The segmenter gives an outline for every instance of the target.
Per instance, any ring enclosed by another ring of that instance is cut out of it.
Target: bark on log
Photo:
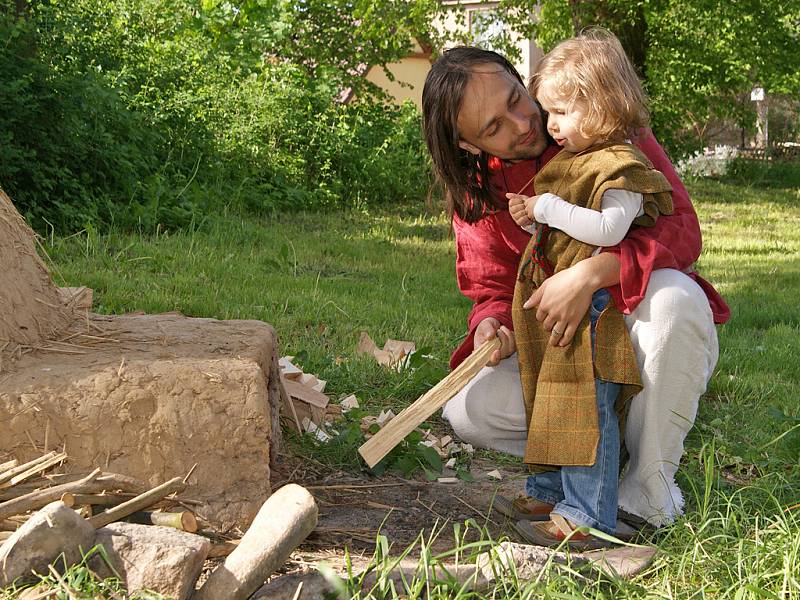
[[[93,506],[114,506],[131,499],[133,496],[129,494],[121,494],[83,493],[79,493],[77,494],[73,494],[74,504],[76,506],[84,506],[88,505]]]
[[[92,517],[89,522],[97,529],[128,516],[135,512],[139,511],[150,506],[168,495],[172,493],[181,491],[185,489],[185,484],[181,477],[177,477],[158,486],[115,507],[109,509]]]
[[[101,473],[100,469],[97,469],[84,478],[74,482],[67,483],[49,488],[32,492],[27,494],[0,504],[0,520],[4,519],[10,516],[24,513],[28,511],[41,508],[53,501],[59,500],[64,493],[80,488],[80,486],[91,482]]]
[[[230,600],[243,600],[249,597],[266,579],[273,572],[284,563],[290,554],[316,526],[318,511],[314,499],[307,490],[295,484],[289,484],[278,490],[265,502],[238,546],[214,572],[195,595],[193,600],[215,600],[219,598]]]

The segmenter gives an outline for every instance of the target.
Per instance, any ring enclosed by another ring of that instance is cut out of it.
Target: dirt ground
[[[286,573],[324,560],[337,570],[344,566],[344,548],[348,549],[354,568],[367,564],[373,555],[378,533],[385,535],[390,543],[392,555],[399,555],[422,534],[434,554],[452,550],[456,544],[453,525],[467,520],[472,519],[487,530],[494,540],[505,534],[514,539],[510,521],[490,508],[494,497],[498,493],[514,497],[521,491],[527,472],[522,468],[500,468],[488,461],[477,459],[472,461],[471,471],[476,480],[471,482],[443,483],[404,479],[393,475],[374,477],[367,474],[357,475],[340,471],[331,473],[325,466],[300,457],[282,455],[277,469],[273,474],[273,489],[290,482],[305,486],[315,498],[319,507],[319,524],[281,571]],[[487,473],[497,469],[503,474],[500,481],[487,477]],[[476,529],[472,528],[465,541],[476,541],[480,537]],[[420,546],[416,543],[408,557],[419,556]]]

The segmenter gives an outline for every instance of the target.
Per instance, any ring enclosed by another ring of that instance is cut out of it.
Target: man
[[[544,126],[546,116],[530,97],[514,67],[501,55],[475,48],[458,48],[445,52],[431,68],[422,94],[425,136],[439,178],[444,186],[457,244],[457,274],[460,290],[475,303],[469,316],[469,335],[450,359],[453,367],[483,342],[496,336],[503,342],[487,367],[445,407],[444,414],[460,437],[474,444],[522,456],[528,429],[517,364],[511,310],[517,266],[530,237],[510,219],[505,192],[533,195],[532,180],[539,168],[559,151]],[[648,130],[635,142],[673,186],[674,215],[660,218],[654,227],[633,229],[623,242],[548,278],[526,304],[552,335],[551,343],[568,346],[597,289],[608,288],[625,317],[642,374],[644,389],[631,403],[624,437],[630,460],[620,482],[619,506],[630,515],[661,526],[682,512],[683,497],[674,480],[686,434],[694,422],[698,401],[716,364],[718,348],[714,322],[725,322],[730,315],[726,304],[710,285],[693,272],[692,265],[700,254],[701,242],[697,218],[686,191],[665,154]],[[552,506],[524,497],[502,505],[517,518],[544,519]]]

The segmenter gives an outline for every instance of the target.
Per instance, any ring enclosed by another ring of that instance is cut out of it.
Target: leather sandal
[[[550,517],[550,512],[554,509],[552,504],[537,500],[524,494],[521,494],[513,499],[501,495],[497,495],[494,500],[493,506],[494,510],[515,521],[523,520],[526,521],[547,521]]]
[[[584,533],[574,526],[562,516],[552,512],[549,520],[545,522],[516,521],[514,529],[526,542],[536,545],[553,548],[560,547],[566,547],[572,550],[583,551],[603,548],[614,547],[615,543],[595,536],[589,533]]]

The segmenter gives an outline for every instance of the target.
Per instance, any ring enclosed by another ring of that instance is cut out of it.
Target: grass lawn
[[[236,319],[261,319],[276,326],[283,354],[301,355],[304,368],[326,380],[333,399],[355,392],[368,410],[391,405],[396,412],[445,375],[448,355],[463,334],[469,303],[458,294],[454,272],[454,246],[445,217],[407,208],[370,212],[281,215],[267,220],[219,214],[189,231],[170,232],[148,237],[118,233],[99,235],[89,232],[45,240],[57,280],[64,285],[86,285],[95,289],[95,311],[108,312],[181,310],[185,315]],[[632,581],[580,581],[555,568],[547,581],[497,590],[497,597],[531,597],[800,598],[800,307],[800,192],[796,187],[703,181],[689,185],[704,229],[705,249],[698,268],[728,299],[734,315],[730,323],[719,328],[721,357],[691,436],[678,480],[687,496],[687,516],[654,534],[652,540],[662,550],[652,567]],[[393,373],[354,353],[360,331],[367,331],[380,346],[387,337],[414,341],[430,358],[415,372]],[[353,451],[326,456],[332,467],[361,468]],[[433,596],[452,597],[457,593],[443,584]]]

